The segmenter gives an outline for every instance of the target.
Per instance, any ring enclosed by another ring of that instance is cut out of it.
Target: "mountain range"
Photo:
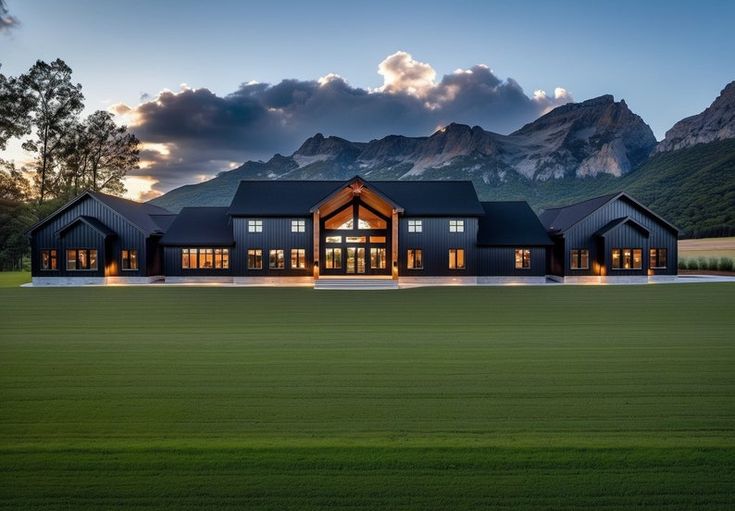
[[[679,226],[685,235],[696,236],[735,233],[735,82],[731,82],[705,111],[677,122],[658,144],[651,128],[622,101],[617,101],[610,95],[560,106],[507,136],[486,131],[479,127],[453,123],[426,137],[389,136],[367,142],[355,142],[318,133],[307,140],[291,156],[275,155],[268,162],[250,161],[235,169],[222,172],[209,181],[181,187],[153,200],[155,204],[177,212],[183,206],[228,205],[241,179],[347,179],[358,174],[368,179],[472,179],[482,200],[527,200],[536,208],[587,198],[614,190],[625,190],[642,200]]]

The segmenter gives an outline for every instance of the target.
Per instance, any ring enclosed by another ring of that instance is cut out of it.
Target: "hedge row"
[[[699,270],[722,271],[732,272],[735,267],[735,259],[728,257],[722,257],[718,258],[714,257],[707,258],[703,257],[697,258],[680,258],[678,264],[678,269]]]

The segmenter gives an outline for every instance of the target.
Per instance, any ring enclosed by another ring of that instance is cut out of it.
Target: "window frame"
[[[668,269],[668,247],[656,247],[654,248],[649,248],[649,268],[654,270],[659,269]],[[665,264],[660,265],[662,258],[664,263]],[[663,258],[660,256],[663,251]]]
[[[58,253],[57,249],[41,249],[39,256],[39,271],[58,271]],[[43,256],[45,252],[48,258],[49,266],[44,268],[43,260],[44,262]]]
[[[424,270],[423,259],[423,249],[419,248],[408,248],[407,251],[407,256],[406,265],[407,269],[412,270]],[[416,257],[417,253],[420,264],[418,267],[416,264]]]
[[[285,262],[285,249],[269,249],[269,263],[268,270],[282,270],[286,269]],[[272,257],[275,252],[277,266],[272,265]]]
[[[248,226],[247,224],[248,233],[263,233],[263,219],[248,219]]]
[[[466,263],[465,248],[449,248],[449,257],[448,270],[465,270],[467,266]],[[462,267],[458,263],[460,259],[459,256],[461,252]]]
[[[342,247],[336,246],[338,247],[325,247],[325,262],[324,270],[340,270],[343,268],[342,263],[342,252],[343,254]],[[329,255],[331,252],[331,267],[329,264],[330,260]],[[335,255],[338,255],[339,257],[335,259]],[[337,265],[333,264],[337,261]]]
[[[449,219],[449,233],[465,233],[465,223],[464,219]]]
[[[66,249],[65,254],[66,257],[65,264],[66,271],[82,271],[86,272],[99,270],[99,252],[97,249],[87,248],[72,248],[70,249]],[[79,268],[80,255],[84,251],[86,258],[87,268]],[[69,268],[69,253],[74,251],[75,257],[75,268]],[[93,268],[91,265],[92,255],[94,252],[94,260],[95,264]]]
[[[620,271],[638,271],[643,270],[643,248],[632,248],[626,247],[620,248],[616,247],[610,249],[610,264],[611,270]],[[635,257],[637,251],[640,255],[639,259],[640,265],[635,267]],[[614,265],[616,251],[618,256],[618,266]],[[629,260],[630,267],[626,267],[626,260]]]
[[[121,271],[139,271],[139,261],[137,253],[137,249],[125,248],[127,249],[121,249]],[[135,255],[134,259],[135,261],[135,268],[131,267],[131,261],[134,261],[132,256],[133,252]],[[127,260],[128,267],[125,266]],[[127,257],[125,256],[127,252]]]
[[[385,246],[381,247],[370,247],[369,255],[370,263],[370,270],[384,270],[388,268],[387,261],[387,250]],[[375,261],[376,265],[373,264]]]
[[[531,270],[531,250],[526,248],[514,248],[514,269],[519,270]],[[518,255],[519,251],[521,254],[521,266],[518,266]]]
[[[291,232],[294,233],[305,233],[306,231],[305,226],[306,228],[306,220],[304,219],[292,219],[291,222]]]
[[[412,233],[423,233],[423,220],[417,219],[407,219],[407,232]]]
[[[306,253],[306,248],[291,248],[290,253],[290,268],[296,270],[304,270],[307,268]],[[294,265],[294,253],[296,253],[296,265]],[[301,267],[298,263],[302,263]]]
[[[569,259],[570,263],[569,264],[570,270],[589,270],[589,249],[571,249]],[[583,254],[586,254],[586,264],[584,267],[582,264],[582,258]]]
[[[263,270],[263,249],[259,248],[248,248],[247,251],[247,270],[252,271],[258,271]],[[251,260],[260,264],[251,265]]]

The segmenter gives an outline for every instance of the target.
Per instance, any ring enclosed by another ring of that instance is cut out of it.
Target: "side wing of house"
[[[150,277],[162,275],[162,263],[158,241],[171,215],[165,210],[102,194],[85,192],[30,229],[29,234],[32,250],[31,271],[35,285],[52,284],[83,284],[112,282],[116,280],[124,282],[148,282]],[[150,212],[159,213],[159,217],[150,216]],[[133,218],[123,212],[134,212]],[[140,221],[143,226],[135,222]]]

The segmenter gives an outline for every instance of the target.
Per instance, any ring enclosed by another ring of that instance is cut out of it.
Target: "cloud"
[[[437,80],[437,72],[428,64],[417,60],[405,52],[395,52],[378,65],[378,72],[383,78],[383,85],[372,90],[353,86],[333,72],[314,80],[285,79],[275,84],[247,82],[228,95],[220,96],[205,88],[194,89],[183,84],[178,91],[164,90],[134,106],[117,103],[109,108],[120,120],[127,123],[145,144],[141,154],[142,168],[137,174],[154,177],[154,190],[163,191],[197,180],[197,176],[210,175],[249,159],[268,159],[275,153],[290,154],[307,138],[318,132],[363,142],[391,134],[421,136],[430,134],[436,127],[455,122],[477,125],[492,131],[509,133],[556,106],[572,100],[566,90],[558,87],[552,97],[539,89],[529,97],[514,79],[499,79],[488,66],[480,65],[454,71]]]
[[[0,0],[0,33],[5,32],[9,32],[13,29],[19,27],[20,23],[18,19],[10,14],[6,5],[5,0]]]

